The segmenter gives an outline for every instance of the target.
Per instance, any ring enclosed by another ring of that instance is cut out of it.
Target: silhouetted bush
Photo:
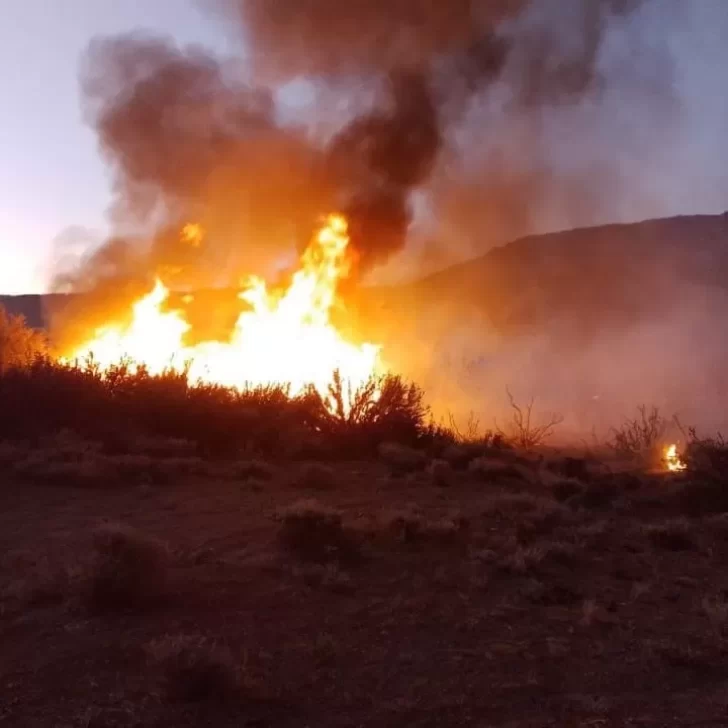
[[[394,441],[413,446],[431,441],[435,431],[429,423],[421,389],[394,376],[374,377],[355,392],[348,392],[339,374],[335,373],[328,397],[311,387],[299,396],[292,396],[286,386],[262,386],[238,390],[216,385],[189,382],[185,372],[169,371],[155,377],[142,367],[135,369],[123,362],[102,372],[92,360],[76,367],[39,356],[23,366],[15,366],[0,370],[0,439],[34,441],[64,429],[104,444],[109,452],[130,451],[129,438],[157,438],[186,443],[203,457],[229,457],[247,451],[278,456],[293,449],[289,440],[304,435],[327,446],[320,450],[341,457],[374,452],[382,442]]]
[[[643,405],[638,408],[639,417],[634,419],[628,419],[617,429],[612,429],[612,439],[606,444],[619,455],[625,457],[631,457],[648,454],[659,446],[667,428],[668,423],[660,414],[658,409],[654,407],[649,410]]]

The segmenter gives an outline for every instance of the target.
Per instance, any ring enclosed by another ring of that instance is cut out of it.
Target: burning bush
[[[12,368],[26,366],[39,357],[47,356],[48,350],[48,343],[46,337],[40,332],[27,326],[25,320],[22,316],[12,316],[0,305],[0,373]]]

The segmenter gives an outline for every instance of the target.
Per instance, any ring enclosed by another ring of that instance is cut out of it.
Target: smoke
[[[246,43],[246,59],[220,59],[199,48],[178,48],[172,40],[136,34],[92,41],[81,74],[86,118],[97,131],[100,147],[113,172],[115,197],[111,215],[119,232],[134,231],[128,244],[139,247],[134,238],[153,239],[141,256],[123,256],[120,270],[113,272],[104,253],[86,258],[75,273],[56,280],[56,287],[79,289],[136,276],[138,271],[128,269],[131,260],[148,276],[160,267],[184,272],[179,282],[189,286],[232,284],[243,274],[258,269],[307,238],[320,215],[338,208],[350,217],[353,242],[363,272],[381,264],[404,248],[412,220],[411,192],[428,187],[434,174],[434,204],[446,209],[449,191],[438,192],[437,182],[461,155],[457,143],[458,127],[472,120],[474,103],[514,66],[518,69],[512,105],[529,109],[572,102],[600,88],[598,54],[611,18],[631,14],[639,3],[622,0],[601,0],[585,10],[550,1],[536,6],[524,0],[460,0],[446,4],[408,0],[342,3],[332,0],[268,2],[260,0],[217,0],[213,4],[238,27]],[[280,122],[277,104],[279,89],[298,78],[333,88],[343,105],[353,105],[362,88],[371,89],[371,102],[328,139],[316,138],[303,113],[299,127]],[[209,244],[196,257],[174,238],[174,231],[191,219],[205,227]],[[520,178],[510,189],[517,194],[534,189]],[[104,260],[102,275],[94,268]]]
[[[71,320],[104,321],[128,311],[128,303],[160,274],[175,289],[236,285],[245,274],[265,271],[305,243],[322,215],[336,209],[348,215],[360,275],[369,277],[428,258],[442,265],[527,234],[673,213],[676,205],[701,210],[726,196],[725,155],[709,143],[721,137],[725,97],[710,91],[708,115],[695,79],[711,90],[726,25],[718,2],[699,11],[678,0],[350,0],[199,0],[214,9],[244,44],[239,58],[220,58],[200,48],[179,48],[173,40],[136,34],[93,41],[81,73],[85,111],[114,177],[113,238],[56,277],[57,289],[91,291],[82,314],[69,308],[56,334],[72,338]],[[467,392],[444,392],[442,401],[466,400],[489,380],[489,392],[501,391],[517,373],[536,392],[578,393],[580,400],[605,392],[616,402],[621,371],[635,365],[628,352],[638,348],[645,363],[663,358],[669,330],[653,318],[651,328],[608,337],[585,352],[566,334],[506,340],[500,331],[488,338],[501,365],[469,380]],[[179,237],[183,224],[197,221],[207,233],[197,248]],[[432,361],[437,382],[416,376],[433,393],[442,383],[443,368],[432,350],[422,351],[422,361]],[[570,390],[561,377],[573,367],[584,384]],[[295,112],[285,116],[282,99],[295,97]],[[642,341],[658,342],[653,360]],[[432,324],[428,319],[421,334],[426,347]],[[615,364],[608,372],[600,368],[600,357]],[[220,303],[223,310],[240,304],[233,300]],[[462,336],[472,337],[476,329],[466,325]],[[503,300],[518,294],[502,289]],[[586,373],[603,371],[598,381]]]

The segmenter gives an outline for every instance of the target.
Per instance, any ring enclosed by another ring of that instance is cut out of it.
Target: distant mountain
[[[501,332],[517,332],[540,326],[548,321],[568,319],[574,327],[585,330],[622,323],[679,306],[685,296],[693,296],[697,289],[728,289],[728,215],[665,218],[632,224],[611,225],[526,237],[492,250],[482,256],[434,274],[407,286],[383,288],[367,291],[359,304],[367,319],[377,311],[377,324],[384,327],[405,315],[415,322],[451,326],[457,318],[481,318]]]

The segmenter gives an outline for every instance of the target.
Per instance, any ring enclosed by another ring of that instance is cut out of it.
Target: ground
[[[8,446],[2,452],[0,500],[0,725],[98,728],[214,726],[384,726],[635,727],[728,725],[728,516],[685,513],[684,475],[610,473],[606,466],[561,459],[554,453],[538,459],[495,455],[469,463],[387,455],[357,463],[204,462],[192,457],[154,455],[106,457],[93,450],[62,456]]]

